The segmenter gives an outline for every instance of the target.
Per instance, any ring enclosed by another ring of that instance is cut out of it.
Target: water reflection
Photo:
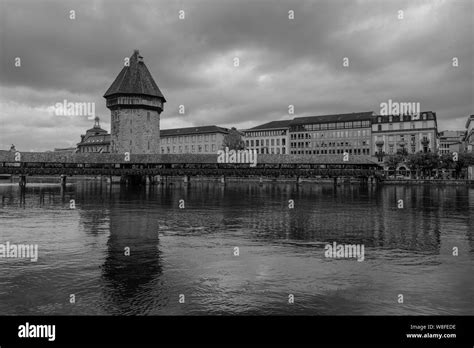
[[[0,271],[1,286],[5,293],[0,292],[0,312],[9,313],[14,309],[22,313],[63,314],[409,314],[474,314],[472,306],[474,251],[474,189],[465,187],[399,186],[372,187],[282,183],[236,183],[194,182],[189,185],[181,183],[134,188],[89,181],[84,181],[64,188],[29,184],[23,192],[16,186],[0,185],[2,230],[0,242],[36,240],[40,245],[42,264],[34,268],[26,264],[18,265],[10,260]],[[324,245],[332,242],[365,245],[365,262],[328,260],[324,256]],[[87,300],[72,307],[66,305],[63,298],[71,289]],[[405,306],[392,306],[393,291],[405,291],[409,300]],[[297,293],[297,303],[291,308],[284,301],[289,291]],[[187,293],[187,305],[178,305],[178,293]],[[231,250],[236,246],[241,247],[241,257],[234,258]],[[76,210],[69,209],[70,199],[75,199]],[[459,249],[459,256],[452,257],[453,246]],[[400,198],[405,207],[398,208]]]
[[[107,243],[106,257],[102,270],[102,276],[104,280],[104,292],[107,303],[107,307],[121,314],[145,314],[152,308],[155,301],[152,295],[152,285],[158,285],[152,283],[161,273],[161,257],[159,248],[158,229],[158,222],[144,209],[140,209],[139,206],[145,205],[149,196],[145,189],[131,189],[123,188],[119,192],[118,199],[110,202],[110,233]],[[127,201],[132,203],[123,203],[125,196]]]

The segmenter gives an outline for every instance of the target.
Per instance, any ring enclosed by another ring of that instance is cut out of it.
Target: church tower
[[[146,66],[138,50],[135,50],[132,56],[104,95],[106,105],[111,111],[111,153],[152,154],[160,154],[160,116],[166,101],[164,97]]]

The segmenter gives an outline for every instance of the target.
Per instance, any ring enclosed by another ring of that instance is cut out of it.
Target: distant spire
[[[95,121],[94,124],[94,128],[100,128],[100,120],[99,116],[96,116],[94,120]]]

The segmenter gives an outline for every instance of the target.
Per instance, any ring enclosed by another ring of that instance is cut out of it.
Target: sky
[[[161,128],[214,125],[244,129],[271,121],[306,116],[369,111],[380,113],[382,102],[419,102],[421,111],[437,112],[439,130],[463,130],[468,116],[474,113],[474,19],[473,0],[424,1],[402,0],[251,0],[124,1],[66,0],[0,0],[0,149],[9,149],[11,144],[24,151],[43,151],[73,146],[94,123],[87,115],[63,116],[54,113],[54,105],[64,102],[92,103],[104,129],[110,131],[110,112],[106,107],[103,95],[123,67],[125,59],[139,49],[144,61],[167,100],[161,119]],[[289,105],[294,105],[294,114],[289,114]],[[184,114],[179,113],[179,105],[184,105]]]

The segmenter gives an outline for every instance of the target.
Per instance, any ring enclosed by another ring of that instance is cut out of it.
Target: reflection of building
[[[128,314],[141,315],[154,308],[161,299],[150,295],[146,290],[150,286],[157,283],[162,271],[158,234],[158,220],[151,217],[150,213],[143,212],[143,207],[150,198],[145,191],[141,190],[119,188],[112,193],[113,197],[109,205],[109,234],[107,242],[106,254],[102,270],[102,279],[104,280],[103,295],[107,300],[107,312],[114,314]]]
[[[370,145],[371,139],[371,123],[373,112],[360,112],[362,113],[339,114],[333,115],[302,117],[294,118],[290,123],[290,154],[343,154],[345,151],[351,155],[362,155],[369,156],[371,147]]]
[[[193,127],[173,129],[168,129],[160,131],[161,143],[161,153],[199,153],[208,154],[215,153],[222,148],[224,138],[228,133],[228,129],[213,125],[211,126]]]
[[[439,148],[438,150],[440,154],[447,154],[455,152],[459,153],[463,151],[464,146],[463,145],[463,140],[465,133],[464,131],[443,131],[439,133]]]
[[[244,131],[244,135],[243,139],[247,149],[256,149],[257,153],[268,154],[289,154],[289,128],[290,120],[286,120],[284,121],[274,121],[260,125]]]
[[[373,144],[372,149],[374,157],[380,152],[388,155],[395,154],[399,150],[406,150],[409,154],[419,152],[435,152],[437,149],[437,124],[436,113],[430,111],[420,113],[419,117],[408,115],[404,115],[374,116],[372,124],[372,140]],[[382,157],[379,157],[379,161],[383,161]]]
[[[107,101],[106,105],[111,111],[111,152],[116,153],[155,154],[160,153],[160,115],[166,101],[164,97],[146,66],[138,50],[135,50],[132,56],[104,95]]]
[[[81,142],[77,144],[77,153],[88,153],[93,152],[106,153],[110,152],[110,134],[105,130],[100,127],[99,121],[99,117],[96,117],[93,128],[87,130],[85,135],[81,135]]]
[[[474,151],[474,115],[470,115],[466,123],[466,130],[465,143],[465,147],[466,151],[470,152]]]

